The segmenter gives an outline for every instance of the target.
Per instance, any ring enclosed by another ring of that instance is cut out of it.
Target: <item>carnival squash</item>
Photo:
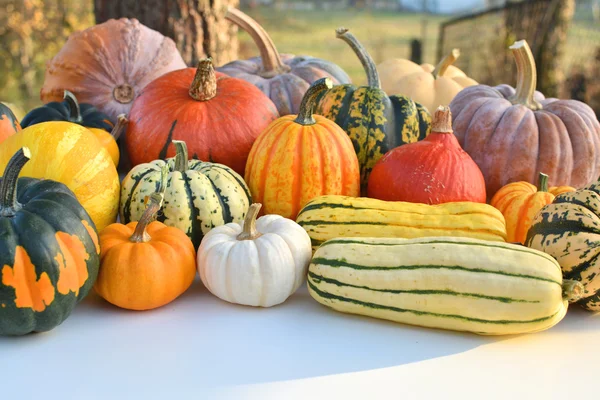
[[[252,147],[246,168],[245,177],[254,201],[263,204],[264,214],[277,214],[290,219],[295,219],[301,208],[314,197],[327,194],[358,196],[360,192],[360,175],[358,161],[351,141],[346,133],[334,122],[320,115],[313,115],[316,96],[323,90],[331,89],[332,83],[329,78],[322,78],[311,85],[304,97],[298,115],[283,116],[274,122],[261,134]]]
[[[10,108],[4,104],[0,103],[0,144],[8,137],[21,130],[20,124],[18,120]]]
[[[260,56],[244,60],[235,60],[216,69],[230,76],[242,79],[255,85],[273,101],[280,115],[298,114],[303,96],[313,82],[320,78],[329,77],[333,83],[340,84],[351,83],[350,78],[341,68],[332,62],[308,56],[295,56],[291,54],[279,54],[273,42],[265,30],[253,19],[239,10],[230,7],[225,17],[244,30],[251,36],[259,50]]]

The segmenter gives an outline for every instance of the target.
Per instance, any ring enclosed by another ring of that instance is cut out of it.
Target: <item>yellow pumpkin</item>
[[[111,132],[107,132],[106,130],[99,128],[95,128],[87,127],[94,134],[101,144],[108,152],[115,166],[118,166],[120,158],[120,154],[119,147],[117,143],[118,138],[120,137],[129,121],[123,113],[118,116],[117,124],[113,128]]]
[[[391,59],[383,62],[377,66],[382,88],[389,95],[401,95],[409,97],[414,101],[424,105],[431,114],[440,106],[448,106],[454,97],[464,88],[479,84],[474,80],[468,77],[463,71],[452,65],[460,55],[459,49],[453,49],[451,53],[442,60],[435,67],[428,63],[419,65],[409,60],[403,59]]]

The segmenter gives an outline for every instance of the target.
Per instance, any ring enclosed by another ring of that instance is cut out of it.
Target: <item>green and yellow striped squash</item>
[[[429,237],[414,239],[384,238],[338,238],[327,241],[315,253],[308,270],[308,286],[311,296],[320,303],[341,312],[368,316],[418,326],[471,332],[483,335],[504,335],[536,332],[550,328],[561,320],[567,312],[568,302],[577,299],[584,289],[577,281],[563,281],[560,265],[554,259],[545,253],[515,244],[492,242],[477,239],[450,237]]]
[[[347,42],[357,55],[365,69],[368,80],[368,85],[359,87],[349,84],[338,85],[320,95],[317,99],[316,114],[322,115],[333,121],[345,130],[351,139],[358,157],[361,174],[361,192],[365,195],[369,175],[376,162],[388,151],[398,146],[424,139],[430,133],[431,116],[425,107],[406,96],[388,96],[381,88],[378,74],[374,62],[366,50],[347,29],[339,28],[336,32],[337,37]]]
[[[134,167],[123,180],[121,189],[120,222],[126,224],[140,219],[146,208],[146,198],[155,192],[161,192],[164,184],[164,201],[156,219],[166,225],[178,228],[187,234],[197,249],[205,234],[213,228],[227,223],[243,221],[251,203],[250,193],[242,177],[230,168],[222,164],[189,160],[185,142],[173,140],[177,151],[176,157],[165,160],[157,160]],[[165,174],[166,182],[162,182],[161,171],[167,164],[169,173]]]
[[[585,289],[582,299],[578,300],[578,305],[590,311],[600,311],[600,183],[596,182],[580,190],[564,193],[556,197],[554,201],[540,210],[533,220],[525,242],[528,247],[543,251],[556,258],[562,269],[564,278],[580,281]]]
[[[311,238],[314,250],[325,241],[337,237],[382,237],[415,238],[433,236],[445,236],[468,237],[492,241],[506,242],[506,225],[502,213],[490,205],[471,202],[456,202],[437,205],[403,202],[391,202],[373,199],[331,195],[317,197],[306,204],[297,217],[297,223],[305,229]]]

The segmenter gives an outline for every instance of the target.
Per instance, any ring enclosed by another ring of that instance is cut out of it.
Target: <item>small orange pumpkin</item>
[[[494,207],[498,209],[504,216],[506,221],[507,235],[507,242],[524,244],[529,229],[536,214],[545,206],[552,203],[556,196],[550,192],[547,185],[548,179],[548,175],[540,173],[537,187],[526,181],[522,181],[510,183],[504,186],[495,194],[490,203]]]
[[[548,191],[554,195],[555,196],[557,196],[564,193],[576,191],[577,190],[573,187],[569,186],[553,186],[555,187],[550,187]]]
[[[176,228],[169,227],[158,221],[150,222],[161,207],[164,195],[160,193],[154,193],[148,198],[146,211],[138,222],[131,222],[125,225],[119,223],[111,224],[100,233],[101,261],[99,275],[94,287],[97,293],[107,301],[119,307],[132,310],[147,310],[157,308],[169,303],[185,292],[192,285],[196,272],[196,252],[191,241],[184,232]]]

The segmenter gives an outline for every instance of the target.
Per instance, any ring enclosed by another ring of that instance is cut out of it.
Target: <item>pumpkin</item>
[[[546,174],[540,173],[537,187],[527,182],[515,182],[508,184],[500,189],[491,200],[490,204],[501,211],[506,220],[507,232],[507,241],[517,243],[524,244],[529,229],[534,218],[543,207],[551,203],[555,199],[555,195],[549,192],[547,183],[548,177]]]
[[[403,144],[415,142],[426,137],[429,132],[431,119],[430,114],[419,104],[404,96],[388,96],[380,87],[378,73],[372,59],[366,50],[346,28],[337,28],[336,37],[345,41],[355,52],[365,69],[368,80],[368,85],[359,87],[349,84],[335,86],[330,90],[321,92],[317,99],[315,113],[326,117],[332,120],[346,131],[352,141],[359,160],[361,179],[361,193],[366,194],[368,179],[373,165],[388,151]]]
[[[52,60],[47,64],[43,86],[41,90],[41,100],[45,103],[63,100],[64,89],[73,92],[81,102],[92,104],[108,116],[111,121],[115,121],[120,114],[129,114],[132,103],[146,85],[163,74],[186,66],[173,40],[143,25],[136,19],[112,19],[84,30],[72,33],[65,44]]]
[[[486,199],[485,182],[481,171],[468,154],[461,148],[452,132],[452,116],[448,107],[440,106],[435,114],[430,135],[422,141],[405,145],[394,149],[387,153],[374,167],[368,183],[368,197],[382,200],[434,204],[463,201],[485,203]]]
[[[22,170],[22,176],[54,180],[65,184],[73,193],[90,216],[99,231],[116,220],[119,202],[119,178],[114,164],[110,156],[90,130],[73,123],[61,121],[49,121],[30,126],[6,139],[0,147],[0,169],[5,168],[11,156],[24,146],[31,149],[32,159]]]
[[[21,127],[18,120],[15,116],[10,108],[4,104],[0,103],[0,144],[8,137],[21,130]]]
[[[404,95],[420,103],[432,113],[440,106],[447,106],[462,89],[478,84],[475,80],[468,77],[464,72],[452,65],[460,55],[459,49],[453,49],[450,54],[440,61],[435,67],[430,64],[423,64],[419,65],[409,60],[403,59],[391,59],[383,62],[377,66],[380,75],[383,90],[390,94]]]
[[[571,192],[577,190],[573,187],[569,186],[553,186],[547,190],[555,196],[557,196],[561,194]]]
[[[251,201],[249,190],[241,176],[225,165],[194,160],[189,160],[186,142],[173,140],[177,150],[176,157],[166,160],[158,160],[134,167],[123,180],[121,189],[120,216],[121,222],[126,223],[139,220],[145,212],[145,198],[155,192],[161,181],[161,171],[164,166],[168,166],[168,179],[165,190],[163,207],[157,219],[169,226],[178,228],[187,234],[197,249],[203,237],[213,228],[227,223],[243,221]]]
[[[96,292],[107,301],[121,308],[133,310],[147,310],[160,307],[173,301],[187,290],[193,282],[196,272],[196,252],[191,240],[179,229],[167,226],[160,222],[151,220],[161,207],[163,193],[154,193],[148,199],[148,204],[144,213],[138,222],[131,222],[125,225],[119,223],[111,224],[100,233],[101,263],[98,278],[94,287]]]
[[[230,76],[242,79],[255,85],[268,96],[275,104],[280,115],[298,114],[303,95],[314,81],[321,78],[328,77],[336,84],[350,83],[351,79],[341,68],[332,62],[308,56],[295,56],[291,54],[279,54],[273,42],[265,30],[253,19],[239,10],[230,7],[225,17],[244,30],[251,36],[259,50],[261,56],[243,60],[235,60],[216,69]]]
[[[117,141],[122,134],[124,132],[129,121],[125,115],[122,114],[117,117],[117,122],[112,129],[110,133],[102,129],[94,128],[88,128],[97,138],[100,142],[102,147],[104,147],[108,152],[115,166],[119,166],[120,156],[119,148]]]
[[[360,177],[358,160],[351,141],[347,134],[334,122],[320,115],[313,115],[316,97],[321,91],[333,88],[330,78],[322,78],[312,84],[304,96],[299,115],[283,116],[274,122],[261,134],[252,147],[246,168],[245,177],[254,201],[261,203],[265,214],[277,214],[290,219],[295,219],[301,208],[309,201],[315,197],[328,194],[335,195],[358,196],[360,191]]]
[[[189,68],[169,73],[157,79],[146,87],[142,95],[136,99],[130,113],[126,144],[128,153],[134,165],[150,162],[155,159],[174,155],[176,150],[170,144],[173,139],[186,141],[194,158],[227,165],[240,174],[244,173],[247,157],[253,143],[258,136],[278,115],[275,105],[256,87],[240,79],[233,78],[214,71],[211,58],[199,61],[199,68]]]
[[[466,88],[457,95],[450,105],[454,118],[453,128],[459,142],[479,166],[486,180],[487,195],[490,199],[503,186],[511,182],[525,181],[534,184],[539,173],[543,172],[549,175],[549,186],[567,185],[580,188],[594,180],[600,173],[600,125],[592,109],[584,103],[573,100],[544,99],[542,94],[535,91],[536,81],[536,69],[533,56],[526,41],[517,41],[510,48],[515,58],[517,67],[517,83],[516,90],[507,85],[492,87],[481,85]]]
[[[22,335],[32,332],[48,331],[58,326],[69,316],[76,305],[87,295],[95,280],[98,272],[100,251],[96,229],[93,222],[70,190],[63,184],[47,179],[18,178],[20,171],[33,154],[26,146],[17,150],[5,165],[3,178],[0,182],[0,335]]]
[[[211,293],[223,300],[232,303],[252,306],[269,307],[282,303],[299,288],[304,281],[309,263],[312,255],[311,242],[307,233],[295,222],[277,215],[266,215],[257,219],[261,204],[252,204],[242,224],[232,223],[215,228],[207,234],[198,250],[197,265],[201,280]]]

